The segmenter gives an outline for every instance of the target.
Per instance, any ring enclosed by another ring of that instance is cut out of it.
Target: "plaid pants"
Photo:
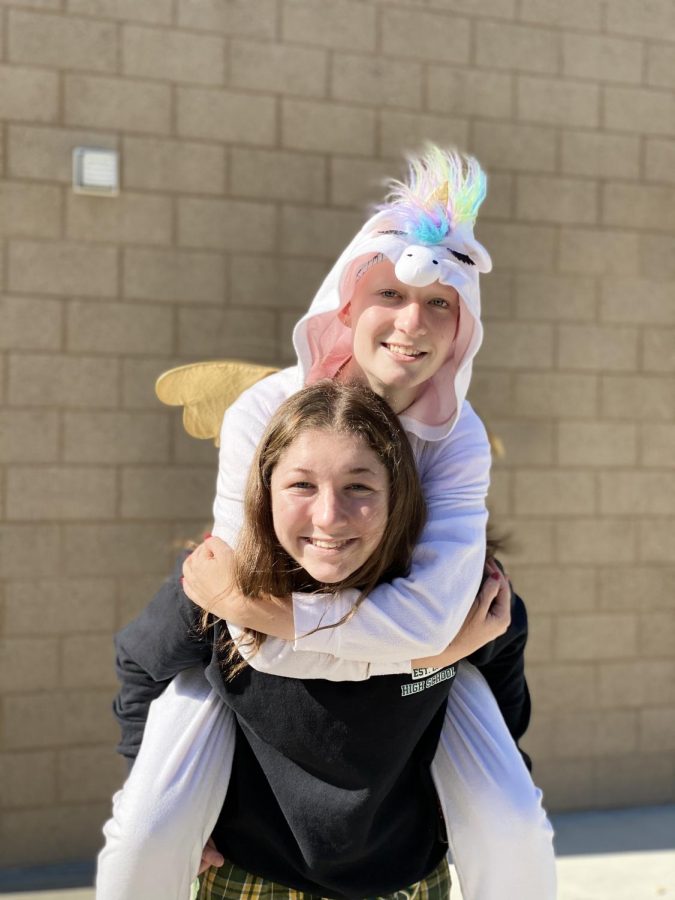
[[[221,868],[209,868],[199,879],[199,890],[196,900],[321,900],[320,896],[307,893],[268,881],[261,877],[249,873],[227,860]],[[394,893],[364,900],[449,900],[451,883],[448,864],[446,858],[424,879]]]

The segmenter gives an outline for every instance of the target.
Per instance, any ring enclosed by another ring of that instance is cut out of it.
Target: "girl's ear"
[[[351,328],[351,302],[348,302],[338,313],[338,318],[340,322],[348,328]]]

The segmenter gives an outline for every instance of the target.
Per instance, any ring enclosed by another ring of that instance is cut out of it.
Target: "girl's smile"
[[[383,536],[387,521],[389,485],[386,469],[363,439],[355,435],[314,428],[302,432],[285,450],[271,475],[271,493],[274,528],[278,541],[284,549],[314,580],[328,584],[340,581],[360,568],[377,548]]]

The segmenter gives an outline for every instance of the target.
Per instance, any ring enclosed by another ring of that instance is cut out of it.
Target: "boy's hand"
[[[486,644],[505,633],[511,622],[511,588],[507,577],[492,560],[488,558],[485,568],[486,576],[459,632],[445,650],[435,656],[412,661],[413,667],[446,667],[468,656]]]
[[[183,562],[183,590],[191,600],[203,609],[220,616],[217,608],[220,602],[226,602],[228,596],[234,591],[234,553],[226,543],[218,538],[209,536],[204,542],[197,547]]]
[[[208,537],[183,563],[183,591],[196,605],[231,624],[250,629],[287,640],[295,640],[295,630],[291,597],[276,602],[272,599],[246,597],[236,585],[234,574],[234,553],[225,542],[216,537]]]

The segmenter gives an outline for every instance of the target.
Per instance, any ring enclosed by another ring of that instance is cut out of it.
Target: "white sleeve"
[[[398,662],[372,663],[367,661],[339,659],[331,654],[298,649],[292,642],[268,636],[256,654],[250,658],[244,650],[241,655],[257,670],[287,677],[302,678],[318,678],[334,681],[360,681],[376,675],[411,673],[411,661]],[[235,638],[242,632],[235,626],[229,625],[230,634]]]
[[[245,393],[225,413],[221,428],[220,439],[219,462],[212,534],[226,542],[231,547],[235,549],[243,523],[243,503],[248,473],[258,445],[266,427],[269,416],[265,414],[265,408],[256,404],[242,402],[250,392]]]
[[[377,587],[349,621],[335,628],[315,631],[317,626],[336,621],[350,608],[353,598],[346,592],[331,601],[330,611],[301,595],[294,595],[295,645],[298,649],[326,652],[342,659],[368,659],[373,663],[430,656],[441,652],[458,632],[477,593],[484,568],[487,513],[485,503],[489,482],[490,450],[484,427],[468,403],[451,435],[436,446],[428,444],[420,468],[428,511],[427,523],[415,552],[410,576]]]

